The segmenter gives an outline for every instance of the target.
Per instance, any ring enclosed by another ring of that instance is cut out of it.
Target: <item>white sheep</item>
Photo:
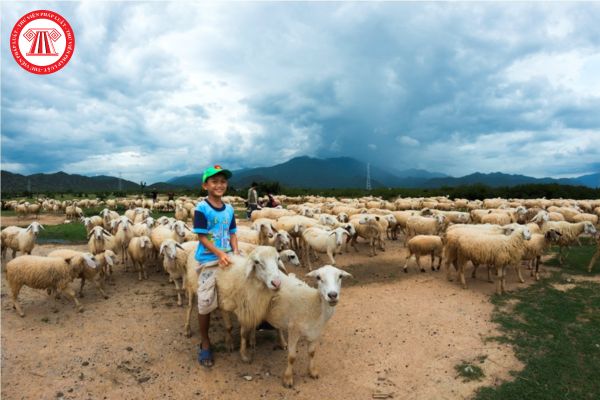
[[[415,255],[417,265],[422,273],[426,270],[420,265],[420,257],[423,255],[431,255],[431,270],[435,272],[434,261],[434,256],[439,258],[437,269],[439,271],[442,261],[443,244],[441,237],[434,235],[417,235],[410,239],[407,244],[409,255],[403,268],[403,269],[406,274],[409,261]]]
[[[121,253],[121,262],[127,269],[127,250],[130,241],[133,237],[133,233],[131,227],[133,224],[131,220],[125,216],[121,216],[116,222],[115,225],[117,230],[112,239],[115,246],[111,249],[117,253]]]
[[[133,235],[138,237],[141,236],[148,236],[148,238],[151,234],[152,227],[154,226],[155,222],[153,218],[151,217],[146,217],[142,222],[138,222],[133,224],[132,229]]]
[[[179,243],[172,239],[166,239],[160,246],[159,254],[163,256],[163,266],[169,275],[170,279],[175,285],[177,296],[177,305],[182,307],[182,300],[181,295],[183,290],[186,273],[187,258],[189,253],[195,253],[195,249],[197,248],[197,243],[192,247],[194,250],[187,250]],[[181,278],[181,286],[179,281]]]
[[[552,229],[561,234],[559,239],[558,237],[557,243],[559,246],[559,262],[561,266],[564,261],[563,247],[567,247],[575,242],[581,234],[596,234],[596,229],[592,223],[588,221],[585,221],[574,223],[563,221],[546,221],[541,227],[543,233],[545,233]]]
[[[408,217],[406,224],[406,237],[409,238],[419,234],[424,235],[440,235],[444,233],[448,223],[446,217],[443,215],[434,215],[432,218],[428,217],[416,216]]]
[[[108,249],[113,250],[112,234],[102,227],[98,226],[89,231],[88,237],[88,248],[91,253],[95,255],[99,253],[103,252]]]
[[[16,256],[17,251],[30,255],[36,243],[37,236],[39,235],[40,229],[44,229],[42,225],[35,221],[26,228],[23,228],[15,226],[8,226],[0,232],[1,248],[0,252],[3,259],[4,258],[9,247],[12,251],[12,259]]]
[[[151,239],[147,236],[132,237],[127,248],[129,258],[132,262],[133,268],[138,270],[138,280],[148,279],[145,265],[152,255],[153,248]],[[125,269],[127,270],[127,265]]]
[[[539,281],[539,265],[541,257],[549,246],[550,244],[558,241],[561,234],[553,229],[549,229],[545,234],[537,233],[532,233],[531,239],[525,242],[525,252],[522,259],[525,261],[531,262],[530,269],[531,267],[531,276],[535,275],[535,279]]]
[[[248,336],[261,321],[265,320],[272,298],[276,295],[281,283],[282,274],[279,269],[286,271],[279,255],[274,247],[264,246],[258,246],[246,257],[234,255],[230,256],[232,262],[227,268],[218,268],[216,276],[217,296],[219,308],[223,313],[223,320],[226,328],[225,345],[230,352],[233,348],[232,333],[232,326],[229,313],[234,313],[240,324],[240,334],[241,338],[240,351],[241,358],[245,362],[250,362],[251,358],[247,350]],[[196,269],[198,265],[194,254],[190,253],[188,257],[185,283],[188,300],[188,309],[184,328],[187,336],[191,336],[190,322],[193,308],[193,301],[198,288],[198,273]]]
[[[83,297],[83,289],[86,279],[94,282],[95,286],[104,298],[104,299],[108,299],[108,297],[104,290],[103,283],[104,278],[105,266],[103,265],[99,265],[98,260],[95,256],[90,253],[81,252],[70,249],[59,249],[51,252],[46,256],[51,257],[59,257],[67,260],[77,256],[86,257],[93,261],[93,265],[85,263],[84,264],[78,277],[81,279],[79,293],[78,292],[79,297]],[[105,261],[112,260],[109,256],[105,256],[102,252],[103,264],[105,264]],[[107,250],[108,254],[114,254],[111,250]]]
[[[175,219],[186,222],[189,218],[188,211],[180,202],[176,206],[175,215]]]
[[[349,237],[349,233],[344,228],[337,228],[331,231],[328,231],[315,227],[305,229],[302,233],[303,240],[306,245],[304,258],[307,262],[309,270],[312,270],[311,256],[310,251],[312,250],[319,253],[326,253],[328,256],[332,264],[335,265],[335,260],[334,256],[342,246],[347,238]]]
[[[84,225],[86,229],[86,233],[89,234],[92,229],[96,226],[103,226],[103,221],[102,217],[98,216],[93,216],[91,217],[81,217],[81,220]]]
[[[258,245],[268,245],[270,238],[273,238],[273,231],[270,225],[261,225],[257,226],[258,230],[250,229],[244,226],[239,226],[236,232],[236,236],[238,237],[238,240]]]
[[[27,255],[23,255],[13,259],[6,264],[6,276],[11,292],[14,307],[22,318],[25,315],[18,301],[18,296],[20,291],[23,286],[27,286],[35,289],[44,289],[65,294],[69,298],[74,301],[79,312],[84,310],[75,296],[75,292],[69,285],[73,280],[79,276],[83,268],[85,262],[91,267],[96,265],[91,259],[83,256],[74,256],[69,259],[65,259],[58,257],[44,257]]]
[[[381,225],[379,223],[379,216],[365,214],[356,219],[351,219],[350,223],[352,224],[356,233],[355,233],[350,242],[350,244],[358,253],[358,249],[356,246],[357,238],[360,236],[368,241],[371,251],[370,256],[375,256],[376,252],[375,248],[377,243],[379,242],[383,234]]]
[[[305,338],[308,342],[309,368],[309,375],[314,379],[319,377],[314,358],[318,341],[328,321],[332,316],[340,298],[341,284],[342,278],[351,277],[349,273],[329,265],[326,265],[307,274],[307,277],[315,278],[319,284],[317,289],[311,288],[303,282],[294,277],[284,275],[281,279],[281,288],[272,301],[266,320],[281,331],[287,330],[287,367],[283,375],[283,386],[291,388],[293,385],[293,365],[296,359],[297,345],[300,338]],[[280,333],[282,347],[286,347],[285,341]]]
[[[464,278],[464,269],[465,265],[469,260],[475,265],[485,264],[496,269],[497,275],[497,293],[500,294],[505,291],[505,268],[512,264],[520,274],[519,264],[525,251],[524,241],[531,239],[531,234],[526,227],[507,227],[502,234],[490,233],[483,230],[462,230],[458,236],[454,236],[448,233],[447,240],[447,246],[452,246],[455,250],[457,263],[457,267],[463,288],[466,288],[466,282]],[[450,279],[450,270],[447,262],[447,275]],[[519,277],[522,282],[523,277]]]

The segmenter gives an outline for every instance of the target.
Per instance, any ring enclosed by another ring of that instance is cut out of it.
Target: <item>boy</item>
[[[201,344],[198,356],[198,362],[205,367],[213,366],[213,360],[208,333],[209,329],[210,314],[218,305],[215,283],[215,272],[218,267],[226,267],[232,262],[228,255],[232,253],[238,254],[238,244],[236,234],[236,224],[233,207],[223,203],[222,198],[227,189],[227,180],[233,176],[231,172],[217,165],[206,169],[203,174],[202,186],[208,193],[208,197],[198,203],[194,213],[194,219],[193,232],[198,234],[199,244],[195,254],[199,272],[198,283],[198,319],[200,328]]]

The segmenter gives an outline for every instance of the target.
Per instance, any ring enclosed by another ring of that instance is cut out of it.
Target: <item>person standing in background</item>
[[[252,183],[248,191],[247,201],[248,205],[247,212],[247,218],[250,219],[251,217],[251,213],[259,208],[258,205],[258,195],[256,189],[258,185],[256,182],[252,182]]]

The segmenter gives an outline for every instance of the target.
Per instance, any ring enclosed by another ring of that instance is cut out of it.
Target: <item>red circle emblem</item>
[[[48,10],[37,10],[28,13],[20,18],[13,28],[10,39],[10,49],[15,60],[23,69],[36,74],[48,74],[56,72],[63,68],[72,57],[75,47],[75,39],[73,31],[68,21],[59,14]]]

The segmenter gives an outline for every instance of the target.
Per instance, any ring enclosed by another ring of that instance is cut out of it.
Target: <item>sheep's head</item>
[[[541,210],[529,221],[535,223],[539,225],[543,225],[545,222],[549,221],[549,215],[547,211],[543,210]]]
[[[300,266],[300,262],[296,254],[293,250],[289,249],[288,250],[284,250],[279,252],[280,257],[284,260],[291,263],[292,265],[296,266]]]
[[[281,230],[276,233],[274,243],[277,250],[280,251],[285,249],[289,249],[291,246],[291,239],[289,235],[286,231]]]
[[[342,270],[330,265],[326,265],[318,269],[310,272],[305,276],[314,278],[317,280],[318,290],[321,296],[330,306],[334,306],[338,303],[340,296],[342,278],[352,277],[352,275]]]
[[[338,222],[339,221],[343,223],[344,223],[349,221],[349,217],[347,213],[342,212],[337,215]]]
[[[35,221],[34,221],[27,227],[26,231],[31,231],[35,237],[36,236],[39,234],[40,231],[40,227],[42,229],[44,229],[42,225]]]
[[[287,272],[280,257],[275,248],[268,246],[258,246],[248,255],[246,266],[246,277],[248,278],[253,274],[259,281],[263,282],[268,289],[273,290],[279,290],[281,283],[281,271]]]
[[[531,238],[531,231],[526,226],[515,224],[511,224],[503,226],[503,231],[505,235],[512,235],[515,231],[520,233],[525,240],[530,240]]]
[[[343,228],[348,232],[349,236],[354,236],[356,233],[356,231],[353,225],[349,223],[346,224],[341,227]]]
[[[593,224],[589,221],[584,221],[584,233],[588,234],[592,234],[592,235],[596,233],[596,229]]]
[[[177,221],[172,224],[171,228],[178,236],[183,237],[185,236],[185,232],[186,226],[184,222],[182,221]]]
[[[273,231],[272,226],[271,224],[264,223],[260,223],[257,227],[258,229],[261,233],[269,238],[272,238],[274,235]]]
[[[330,232],[329,235],[335,235],[336,243],[337,246],[341,246],[344,242],[344,239],[348,237],[349,235],[347,231],[343,228],[336,228],[336,229]]]
[[[562,235],[559,231],[553,229],[549,229],[545,234],[545,239],[552,242],[556,242]]]
[[[160,247],[159,252],[160,255],[164,255],[165,259],[175,260],[173,259],[175,259],[177,254],[176,255],[177,247],[178,247],[182,248],[180,244],[179,247],[177,242],[171,239],[164,240]]]

